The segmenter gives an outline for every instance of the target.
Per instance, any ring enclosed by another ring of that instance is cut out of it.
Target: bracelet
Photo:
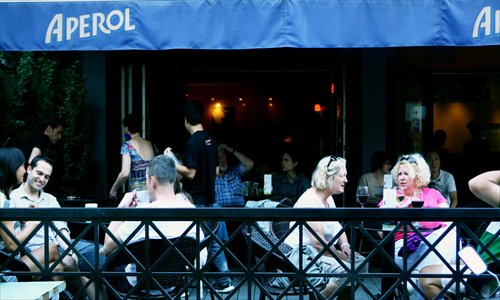
[[[348,246],[350,249],[350,244],[346,242],[344,243],[341,245],[340,244],[340,249],[342,249],[346,246]]]

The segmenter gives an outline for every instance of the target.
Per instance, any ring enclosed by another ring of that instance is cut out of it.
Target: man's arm
[[[500,170],[496,170],[483,173],[475,177],[469,181],[469,187],[472,193],[479,198],[489,204],[495,207],[499,207],[500,203]]]
[[[181,174],[182,176],[187,178],[191,180],[195,177],[196,173],[196,169],[191,168],[187,168],[186,166],[179,164],[177,164],[176,167],[177,172]]]
[[[136,194],[136,190],[131,191],[133,192],[126,193],[117,207],[118,208],[125,208],[134,207],[138,204],[135,200]],[[106,234],[103,247],[100,247],[99,254],[105,256],[110,253],[117,248],[118,244],[107,234]],[[117,233],[119,228],[123,223],[123,221],[112,221],[108,227],[109,230],[117,240],[121,243],[122,241],[120,237]]]
[[[243,168],[243,173],[246,173],[250,171],[254,166],[254,162],[249,158],[247,156],[231,147],[230,147],[225,144],[220,144],[220,148],[224,150],[228,153],[232,153],[239,161],[242,164]]]
[[[7,229],[10,233],[13,233],[17,240],[21,243],[28,237],[40,222],[38,221],[33,221],[27,222],[23,229],[18,233],[16,235],[16,231],[14,227],[14,221],[2,221],[3,224]],[[15,251],[18,247],[18,245],[14,239],[13,239],[5,232],[0,228],[0,238],[5,242],[5,248],[9,251]]]
[[[62,239],[60,235],[57,235],[56,240],[57,238],[58,245],[64,250],[66,250],[68,248],[68,244]],[[67,240],[71,242],[71,239],[69,229],[65,228],[61,228],[60,230],[61,232]]]
[[[176,169],[178,173],[187,178],[191,180],[195,177],[196,173],[196,169],[192,168],[189,168],[181,164],[178,160],[173,152],[171,147],[167,147],[164,151],[164,155],[174,158],[174,160],[176,163]]]
[[[32,159],[39,155],[42,155],[42,152],[40,148],[36,147],[33,147],[30,156],[28,160],[28,164],[31,164]]]
[[[115,250],[118,246],[118,244],[107,234],[106,234],[103,247],[102,246],[99,250],[99,254],[102,255],[106,256]],[[117,233],[118,229],[123,223],[123,221],[112,221],[108,227],[108,229],[112,232],[114,237],[121,243],[122,241],[119,235],[115,234]]]

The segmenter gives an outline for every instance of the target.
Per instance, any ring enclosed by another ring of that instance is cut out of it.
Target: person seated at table
[[[160,155],[155,157],[150,161],[146,170],[146,184],[148,193],[152,201],[142,205],[136,209],[145,208],[196,208],[193,204],[181,197],[177,197],[174,190],[177,175],[175,162],[172,158],[165,155]],[[141,221],[112,221],[108,228],[116,240],[121,243],[127,239],[130,235],[135,234],[128,243],[132,243],[146,239],[145,227],[143,225],[138,232],[134,233],[136,229],[140,226]],[[154,224],[166,238],[175,238],[181,236],[191,225],[192,221],[153,221]],[[104,244],[99,251],[100,254],[106,256],[112,253],[118,246],[117,242],[108,234],[106,234]],[[136,278],[125,278],[120,276],[117,277],[116,288],[121,291],[129,291],[136,283]],[[135,199],[136,190],[125,194],[117,208],[132,208],[138,206]],[[156,230],[150,229],[148,239],[161,239],[162,237]],[[120,271],[135,272],[135,265],[125,266]],[[196,227],[192,227],[186,235],[191,237],[196,238]],[[201,251],[201,262],[203,266],[207,256],[206,248]],[[200,231],[200,239],[204,238],[203,233]]]
[[[431,172],[431,180],[428,186],[433,188],[437,190],[447,199],[448,203],[451,208],[455,208],[458,203],[457,194],[457,190],[454,177],[451,173],[441,169],[441,161],[439,153],[435,150],[428,150],[425,155],[425,158],[430,168]]]
[[[9,208],[11,204],[9,196],[16,185],[22,183],[25,172],[25,158],[23,154],[19,149],[10,147],[6,148],[0,148],[0,208]],[[0,250],[5,250],[9,252],[13,252],[18,250],[18,242],[21,243],[29,236],[40,222],[30,222],[29,226],[25,226],[22,230],[20,221],[2,221],[2,224],[14,235],[15,239],[11,238],[9,234],[0,227]],[[30,252],[40,265],[44,266],[46,257],[45,252],[46,249],[43,246]],[[59,253],[57,249],[57,245],[50,243],[47,257],[50,267],[59,257]],[[40,271],[34,261],[26,255],[21,256],[18,254],[20,260],[24,262],[32,272],[36,272]],[[58,264],[53,271],[57,272],[62,271],[62,265]],[[3,280],[13,281],[17,279],[5,276]]]
[[[317,165],[312,175],[312,186],[303,193],[294,205],[294,208],[320,208],[333,209],[336,207],[332,195],[343,193],[347,182],[346,160],[344,158],[332,156],[328,156],[321,159]],[[322,272],[328,274],[340,274],[347,273],[353,258],[357,270],[365,258],[351,250],[346,234],[344,231],[321,258]],[[311,257],[314,258],[319,251],[323,250],[323,243],[327,244],[342,230],[342,226],[338,221],[306,222],[314,230],[314,234],[312,232],[304,227],[302,234],[302,242],[309,250],[316,254]],[[346,279],[341,277],[333,277],[328,280],[327,287],[320,292],[327,299],[336,292]],[[296,251],[300,251],[300,230],[298,226],[285,240],[286,244],[293,248],[292,252]],[[340,292],[339,299],[349,299],[348,288]],[[365,264],[359,272],[366,272],[369,264]],[[335,256],[343,261],[345,266],[342,266],[337,259],[332,256]],[[322,238],[321,243],[314,235],[315,234]],[[291,262],[298,266],[298,262]],[[337,245],[339,250],[334,246]]]
[[[430,180],[430,169],[425,160],[419,153],[401,156],[391,172],[393,176],[396,180],[397,186],[403,194],[402,198],[396,207],[403,208],[412,207],[412,199],[418,198],[423,201],[423,208],[449,208],[448,203],[438,190],[426,187]],[[412,273],[417,273],[426,266],[435,264],[441,262],[441,260],[434,251],[426,254],[423,260],[416,265],[416,261],[420,259],[429,248],[416,233],[407,233],[406,242],[405,246],[404,232],[397,232],[395,235],[395,261],[400,268],[403,268],[403,263],[405,259],[408,269],[413,269]],[[447,262],[451,262],[455,256],[457,251],[456,242],[456,231],[454,227],[435,245],[435,249]],[[432,244],[447,231],[448,222],[437,221],[425,221],[423,222],[418,222],[421,234]],[[378,205],[383,206],[384,199]],[[406,248],[406,257],[403,257],[404,253]]]
[[[293,149],[287,149],[283,154],[281,164],[282,168],[282,172],[275,177],[273,181],[272,198],[278,201],[285,201],[291,205],[293,205],[297,200],[311,185],[311,181],[304,175],[298,171],[299,161],[298,153]]]
[[[221,207],[245,207],[245,199],[241,192],[242,190],[242,178],[248,175],[254,165],[253,161],[244,154],[225,144],[220,144],[218,153],[219,161],[219,166],[217,175],[215,181],[215,202]],[[228,153],[235,157],[238,161],[237,165],[231,166],[228,163]]]
[[[370,162],[371,166],[371,171],[362,175],[358,182],[358,186],[367,186],[369,193],[368,203],[376,205],[381,200],[383,196],[384,180],[384,175],[389,173],[391,167],[391,163],[389,155],[383,151],[377,151],[372,154]]]
[[[27,174],[26,181],[19,187],[11,192],[11,208],[61,208],[56,198],[43,190],[48,183],[53,171],[53,162],[50,158],[40,155],[33,158],[27,170]],[[81,240],[75,244],[76,251],[71,250],[62,258],[62,264],[65,272],[77,272],[80,268],[83,272],[89,270],[84,264],[78,264],[79,260],[78,253],[86,259],[90,261],[95,261],[94,245],[91,241]],[[71,243],[70,231],[65,221],[53,221],[54,226],[59,230],[61,234],[49,227],[47,234],[50,243],[56,245],[60,255],[63,255],[67,250],[69,246],[61,236],[62,235]],[[25,247],[31,252],[44,247],[46,231],[43,227],[32,237],[29,240]],[[65,279],[68,282],[69,290],[77,292],[90,280],[86,277],[66,276]],[[95,291],[95,287],[92,281],[86,291],[87,295],[92,299],[96,298]],[[21,229],[33,227],[32,220],[21,225]],[[106,294],[103,288],[100,292],[100,299],[105,299]],[[100,264],[104,262],[102,258]]]
[[[496,207],[500,207],[500,170],[496,170],[483,173],[471,179],[468,184],[470,189],[473,194],[491,206]],[[487,245],[488,249],[492,256],[479,246],[478,251],[492,273],[500,274],[500,238],[497,233],[500,229],[500,222],[491,222],[488,226],[485,232],[481,235],[480,240],[483,245]],[[444,286],[446,286],[453,279],[449,277],[447,278],[420,278],[419,283],[426,296],[430,299],[440,294]],[[451,274],[451,270],[443,264],[425,266],[419,274]],[[467,278],[467,284],[477,292],[489,279],[476,277],[478,278]],[[455,284],[449,287],[444,296],[451,299],[453,298],[450,294],[455,293],[456,289]],[[465,293],[465,286],[461,283],[460,291]],[[456,262],[452,262],[452,267],[454,267]]]

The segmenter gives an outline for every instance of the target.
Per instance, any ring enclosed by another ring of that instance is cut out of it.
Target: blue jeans
[[[221,251],[214,260],[214,265],[218,272],[229,272],[227,260],[224,251]],[[217,237],[222,241],[227,240],[228,236],[227,230],[225,224],[222,220],[219,224],[219,228],[217,232]],[[213,241],[209,247],[208,260],[221,248],[219,243]],[[217,284],[223,285],[223,286],[231,284],[231,280],[229,276],[224,276],[222,277],[216,277],[215,279]],[[212,205],[195,205],[198,207],[220,207],[217,203]]]
[[[78,269],[83,272],[89,272],[93,271],[96,261],[95,244],[90,241],[82,239],[82,240],[78,241],[76,245],[74,246],[76,251],[82,255],[88,262],[85,261],[82,257],[78,256]],[[104,263],[107,257],[102,256],[97,253],[98,265],[99,269]],[[62,248],[58,247],[59,252],[62,254],[63,252]],[[99,244],[97,250],[103,246]]]

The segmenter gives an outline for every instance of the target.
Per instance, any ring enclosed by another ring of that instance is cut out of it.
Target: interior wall
[[[449,149],[451,153],[462,153],[464,143],[470,139],[469,132],[466,126],[469,121],[476,120],[483,124],[491,124],[492,128],[487,128],[487,125],[483,128],[482,137],[490,142],[491,152],[500,152],[498,146],[498,132],[500,124],[500,101],[495,103],[434,103],[434,114],[433,118],[434,124],[434,130],[443,129],[447,134],[447,139],[444,147]],[[493,131],[494,136],[487,131]],[[496,135],[497,139],[493,139]]]

